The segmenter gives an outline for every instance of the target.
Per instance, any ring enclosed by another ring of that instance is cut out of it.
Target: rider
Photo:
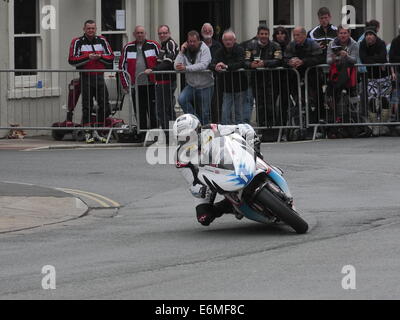
[[[233,207],[229,200],[225,199],[217,203],[213,204],[210,188],[200,182],[198,178],[199,166],[192,161],[192,157],[188,157],[188,153],[193,154],[193,150],[198,155],[200,151],[201,142],[210,141],[213,137],[220,136],[226,136],[236,132],[243,137],[250,145],[253,145],[257,156],[262,158],[260,151],[260,141],[252,127],[248,124],[230,125],[222,125],[212,124],[202,127],[198,118],[191,114],[186,114],[179,117],[175,122],[173,128],[174,136],[178,138],[177,159],[176,166],[190,186],[190,190],[193,196],[201,200],[201,202],[196,208],[197,221],[204,226],[209,226],[215,219],[220,217],[226,213],[233,213]],[[195,143],[187,143],[193,141]]]

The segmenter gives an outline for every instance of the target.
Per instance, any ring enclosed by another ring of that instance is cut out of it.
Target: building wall
[[[8,5],[6,2],[0,1],[0,43],[2,44],[0,47],[0,70],[9,69],[9,57],[8,34]],[[7,107],[6,109],[7,102],[6,95],[1,93],[2,91],[0,90],[0,127],[7,125]],[[6,73],[0,73],[0,88],[3,87],[6,82]],[[0,138],[4,137],[8,133],[4,131],[0,131]]]

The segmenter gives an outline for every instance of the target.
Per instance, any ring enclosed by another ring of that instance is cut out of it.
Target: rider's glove
[[[190,190],[192,194],[195,198],[203,199],[206,197],[207,193],[207,187],[203,185],[199,184],[195,184],[197,185],[192,185],[190,188]]]

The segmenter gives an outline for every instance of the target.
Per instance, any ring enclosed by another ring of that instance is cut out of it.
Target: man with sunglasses
[[[174,121],[176,117],[174,108],[175,104],[175,98],[174,93],[177,87],[176,74],[171,72],[172,73],[160,74],[156,74],[156,108],[158,124],[160,126],[164,129],[168,129],[169,121]],[[171,37],[171,32],[169,26],[165,25],[161,25],[158,29],[158,34],[161,45],[161,48],[157,57],[157,62],[156,66],[150,69],[146,69],[144,73],[149,74],[154,71],[174,71],[174,63],[179,51],[179,46]]]

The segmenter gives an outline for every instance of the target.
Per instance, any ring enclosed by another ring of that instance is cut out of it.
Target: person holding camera
[[[343,89],[350,88],[350,97],[357,97],[356,87],[357,83],[357,79],[356,68],[353,67],[357,63],[359,56],[359,47],[356,41],[351,38],[351,31],[343,26],[338,26],[338,36],[329,44],[327,54],[327,62],[330,66],[330,80],[333,82],[336,89]],[[351,102],[357,103],[358,99]]]
[[[334,99],[336,103],[332,103],[329,107],[330,116],[335,118],[328,122],[351,123],[351,110],[359,111],[358,104],[360,101],[357,90],[357,69],[355,66],[359,58],[359,48],[358,43],[351,38],[351,31],[343,26],[338,26],[338,36],[329,44],[327,52],[327,62],[330,66],[329,77],[328,96]],[[339,103],[340,96],[345,90],[349,96],[350,107]],[[336,133],[331,137],[338,135]]]

